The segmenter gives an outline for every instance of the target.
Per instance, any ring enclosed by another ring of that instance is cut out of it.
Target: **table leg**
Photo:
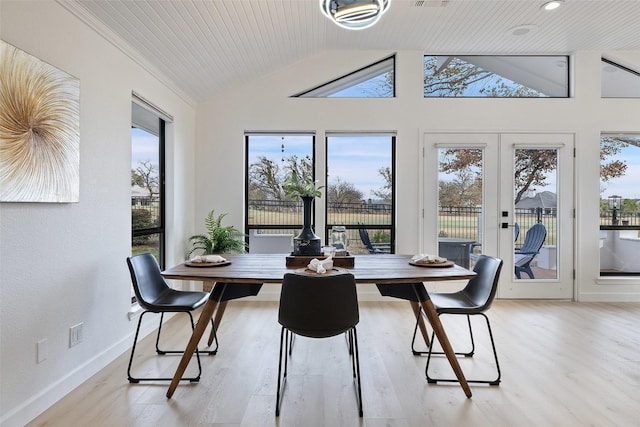
[[[428,348],[430,345],[430,341],[428,332],[423,318],[421,314],[421,308],[419,303],[414,301],[410,301],[411,306],[415,315],[417,319],[418,325],[426,345]]]
[[[215,314],[214,322],[214,326],[211,331],[208,341],[208,346],[211,346],[215,337],[215,335],[219,326],[227,305],[227,301],[223,301],[219,303],[219,304]]]
[[[185,349],[182,357],[174,375],[166,395],[167,398],[171,398],[190,361],[192,356],[195,351],[202,336],[218,304],[218,302],[210,298],[204,305],[200,316],[190,339]]]
[[[463,373],[447,335],[443,327],[439,317],[433,304],[429,297],[424,285],[422,283],[414,285],[414,289],[422,307],[425,312],[428,319],[457,378],[465,394],[469,399],[472,395],[471,390]]]

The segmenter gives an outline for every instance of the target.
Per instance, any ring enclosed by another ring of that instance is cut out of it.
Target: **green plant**
[[[145,209],[132,209],[131,213],[132,221],[132,230],[136,230],[148,228],[152,227],[154,223],[151,212]],[[143,236],[132,237],[132,244],[137,245],[144,244],[149,241],[150,236],[147,235]]]
[[[319,197],[323,194],[320,190],[325,186],[316,187],[317,181],[313,181],[311,178],[300,177],[296,171],[292,170],[290,174],[285,179],[282,187],[286,195],[292,199],[300,197]]]
[[[200,234],[191,236],[189,239],[193,247],[187,255],[188,257],[196,251],[203,250],[202,255],[220,253],[244,252],[247,246],[244,240],[245,234],[239,230],[232,226],[222,226],[222,220],[227,215],[226,213],[215,216],[214,210],[211,210],[205,219],[205,226],[208,234]]]

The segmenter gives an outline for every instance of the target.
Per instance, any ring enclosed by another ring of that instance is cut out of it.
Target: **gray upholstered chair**
[[[276,416],[279,416],[282,397],[286,383],[288,361],[292,353],[293,339],[296,335],[313,338],[327,338],[346,333],[353,374],[357,402],[360,417],[363,417],[358,346],[356,327],[359,321],[359,314],[355,280],[352,274],[309,275],[288,273],[284,277],[282,284],[278,320],[282,326],[281,330],[276,405]]]

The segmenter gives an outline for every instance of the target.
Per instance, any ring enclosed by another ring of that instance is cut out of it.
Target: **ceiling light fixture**
[[[563,1],[564,0],[552,0],[554,1],[549,1],[545,3],[541,6],[541,8],[548,11],[557,9],[558,8],[562,5]]]
[[[368,28],[375,24],[388,9],[391,0],[320,0],[320,7],[324,15],[326,16],[339,26],[346,29],[357,30]]]

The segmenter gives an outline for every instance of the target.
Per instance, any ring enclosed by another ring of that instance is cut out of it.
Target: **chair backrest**
[[[159,265],[155,257],[149,253],[145,253],[136,256],[128,257],[127,262],[129,269],[134,290],[140,306],[145,309],[152,309],[151,305],[156,301],[161,294],[170,288],[162,276]]]
[[[280,300],[278,319],[279,323],[291,331],[299,335],[316,338],[323,338],[338,335],[357,325],[359,318],[358,303],[354,276],[350,273],[321,275],[314,276],[301,274],[287,273],[283,278]]]
[[[514,241],[518,241],[517,240],[519,236],[520,231],[520,227],[518,223],[515,223],[514,226]]]
[[[363,229],[358,229],[359,235],[362,242],[364,246],[368,249],[370,253],[373,253],[374,251],[373,245],[371,243],[367,230]]]
[[[524,242],[522,246],[519,251],[521,253],[529,253],[533,254],[539,252],[546,238],[547,232],[545,226],[541,223],[535,223],[526,233]]]
[[[462,291],[474,304],[478,311],[483,311],[488,309],[491,305],[495,297],[500,273],[503,263],[501,259],[496,258],[485,255],[481,255],[478,259],[474,267],[474,271],[477,275],[469,281]]]

